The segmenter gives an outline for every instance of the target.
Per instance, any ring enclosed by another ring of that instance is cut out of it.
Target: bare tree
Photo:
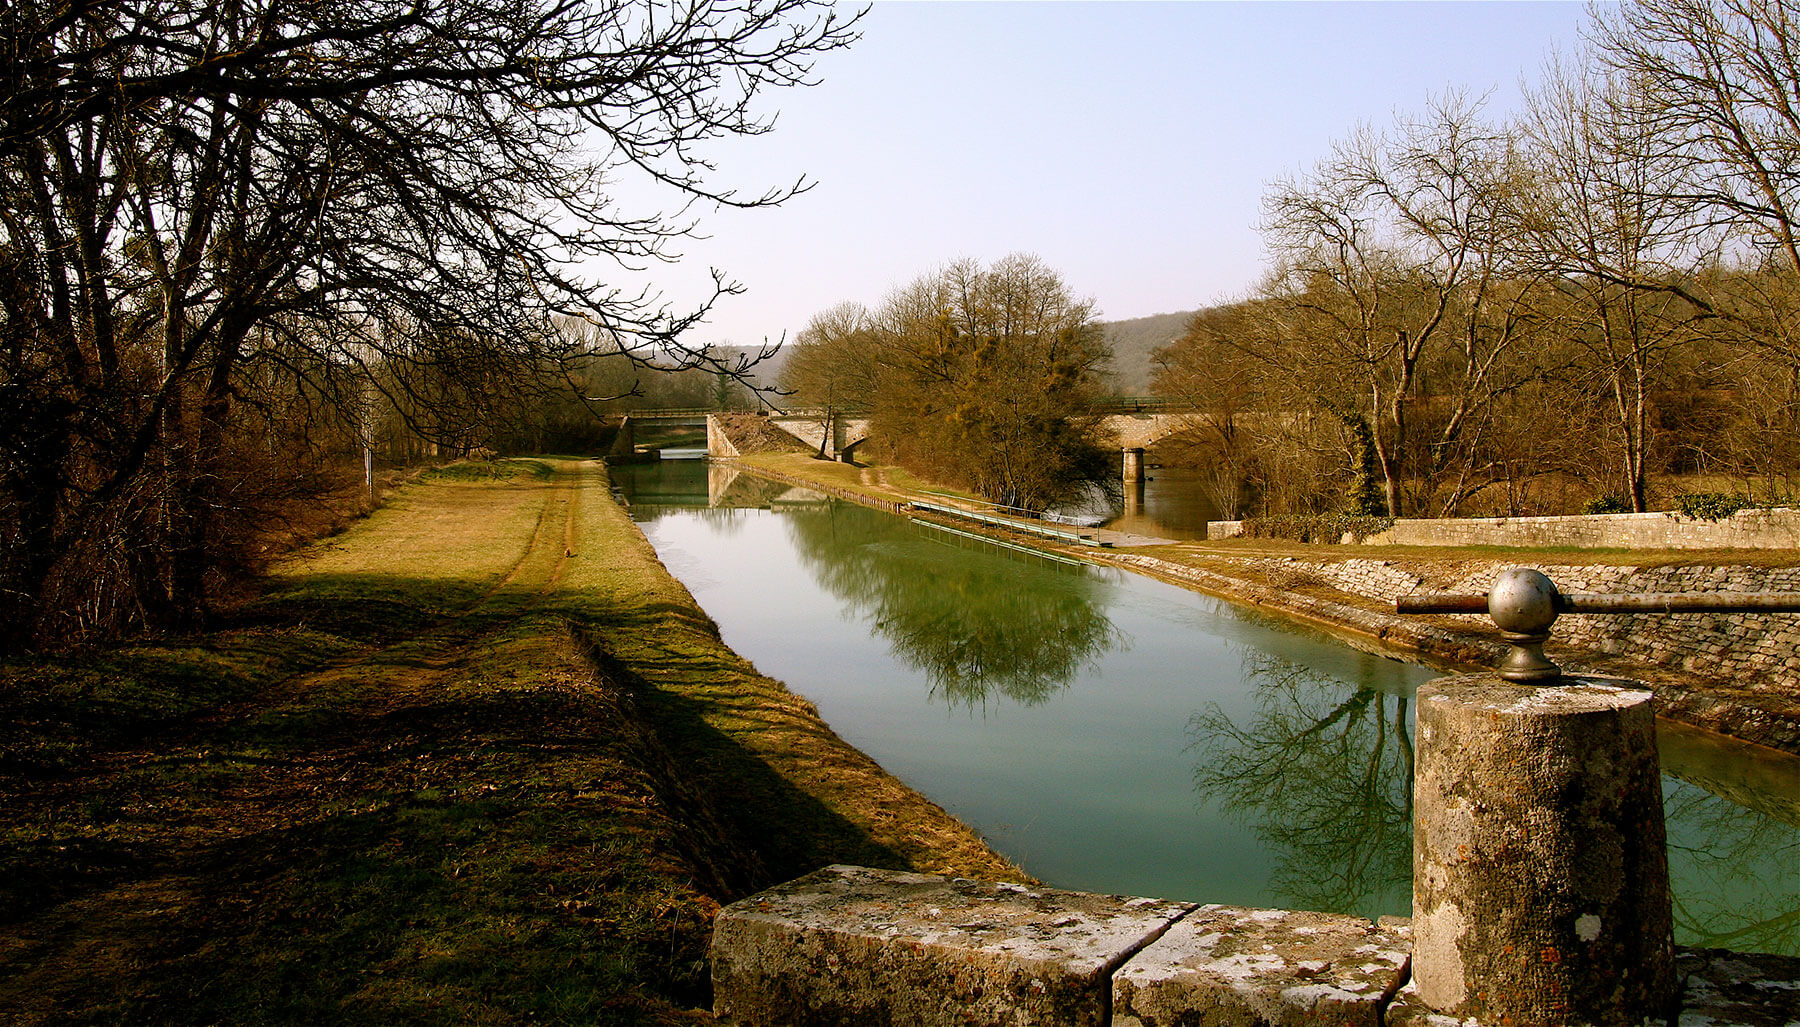
[[[1508,262],[1508,207],[1513,175],[1508,135],[1483,123],[1479,105],[1453,94],[1434,103],[1422,118],[1401,120],[1389,136],[1363,130],[1338,144],[1307,178],[1277,182],[1265,200],[1265,234],[1280,263],[1267,297],[1289,312],[1290,332],[1309,343],[1295,348],[1289,367],[1319,383],[1315,399],[1345,420],[1366,419],[1390,515],[1403,515],[1432,500],[1446,471],[1469,467],[1486,405],[1503,389],[1508,360],[1528,325],[1520,284]],[[1464,473],[1444,502],[1452,510],[1473,487]],[[1431,424],[1417,424],[1422,399],[1433,403]]]
[[[528,386],[591,349],[547,328],[551,314],[594,323],[606,347],[637,360],[721,365],[716,356],[681,342],[709,306],[673,311],[654,296],[586,280],[574,269],[597,260],[634,268],[670,256],[670,244],[691,231],[694,201],[750,206],[780,203],[802,184],[744,196],[711,185],[705,144],[770,128],[756,107],[769,88],[808,83],[812,59],[853,39],[851,22],[807,0],[661,2],[657,0],[333,0],[296,6],[262,0],[73,2],[10,4],[4,15],[10,89],[0,103],[0,363],[0,522],[0,622],[10,645],[78,630],[95,589],[133,594],[111,621],[191,625],[203,614],[223,514],[231,508],[240,419],[251,385],[280,381],[327,402],[357,395],[372,380],[415,409],[442,409]],[[610,179],[643,176],[674,198],[669,210],[626,211],[610,199]],[[104,551],[121,580],[72,570],[82,550]],[[715,272],[714,300],[737,288]]]
[[[802,403],[821,407],[825,412],[825,424],[818,455],[824,459],[838,417],[849,407],[867,407],[872,398],[876,381],[874,360],[878,344],[871,313],[859,303],[845,302],[815,315],[795,338],[782,369],[781,384]]]
[[[1631,104],[1612,108],[1640,139],[1654,141],[1654,160],[1662,177],[1654,194],[1659,201],[1689,203],[1706,223],[1730,229],[1790,273],[1800,273],[1800,39],[1796,39],[1796,6],[1783,0],[1638,0],[1597,14],[1592,30],[1593,53],[1631,86],[1628,94],[1613,91],[1613,99],[1629,96]]]
[[[1697,322],[1707,316],[1711,301],[1701,296],[1700,274],[1715,259],[1714,234],[1693,209],[1688,168],[1665,159],[1663,139],[1638,115],[1649,102],[1633,82],[1620,76],[1575,70],[1554,61],[1529,101],[1523,125],[1532,170],[1519,201],[1521,250],[1555,285],[1539,293],[1540,308],[1572,353],[1562,372],[1590,379],[1589,395],[1604,398],[1619,468],[1617,479],[1635,512],[1646,511],[1650,452],[1654,441],[1653,393],[1670,385],[1672,351],[1695,338]]]

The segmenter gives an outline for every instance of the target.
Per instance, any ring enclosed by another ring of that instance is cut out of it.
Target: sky
[[[814,188],[773,210],[699,212],[706,239],[686,242],[681,263],[653,270],[654,289],[677,307],[697,301],[714,266],[742,284],[746,294],[725,298],[687,342],[745,345],[793,337],[814,314],[847,300],[877,306],[890,292],[955,259],[994,260],[1015,251],[1036,254],[1109,321],[1191,309],[1244,296],[1259,278],[1267,258],[1256,229],[1265,187],[1278,178],[1302,173],[1361,123],[1382,128],[1450,88],[1488,96],[1489,113],[1508,115],[1553,48],[1574,51],[1587,18],[1587,5],[1569,0],[1388,2],[884,2],[868,11],[858,44],[817,60],[818,86],[770,94],[763,109],[778,116],[772,133],[715,147],[716,182],[755,192],[805,176]]]

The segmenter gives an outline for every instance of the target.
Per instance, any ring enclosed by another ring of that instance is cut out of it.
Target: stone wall
[[[1744,510],[1715,522],[1674,513],[1615,514],[1503,518],[1409,519],[1398,520],[1391,529],[1363,540],[1368,545],[1555,547],[1655,549],[1800,548],[1800,510],[1783,508]],[[1207,524],[1208,539],[1243,537],[1243,521],[1214,521]]]
[[[1403,920],[1377,924],[1359,917],[1201,905],[1190,902],[1093,894],[835,865],[735,903],[716,918],[712,951],[715,1015],[724,1023],[798,1027],[839,1027],[846,1024],[927,1025],[1009,1024],[1042,1027],[1154,1027],[1187,1023],[1380,1025],[1382,1012],[1405,982],[1410,948]]]
[[[731,458],[739,457],[741,453],[717,415],[709,415],[706,420],[708,457]]]

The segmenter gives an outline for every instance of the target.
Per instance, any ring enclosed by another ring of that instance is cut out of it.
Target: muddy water
[[[1409,912],[1413,690],[1439,672],[1375,655],[1150,579],[1012,550],[695,462],[671,461],[613,471],[645,533],[740,653],[815,702],[838,733],[987,836],[994,846],[1052,885],[1213,902],[1375,914]],[[1679,941],[1800,955],[1800,759],[1752,751],[1691,732],[1668,731],[1662,744]]]

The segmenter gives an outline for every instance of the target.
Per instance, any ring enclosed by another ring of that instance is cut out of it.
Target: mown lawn
[[[214,634],[0,667],[0,1022],[31,1023],[682,1023],[708,1020],[707,940],[719,904],[830,862],[850,862],[991,877],[1021,877],[968,830],[835,737],[807,704],[732,654],[609,496],[601,466],[548,458],[427,475],[350,531],[308,548]]]

